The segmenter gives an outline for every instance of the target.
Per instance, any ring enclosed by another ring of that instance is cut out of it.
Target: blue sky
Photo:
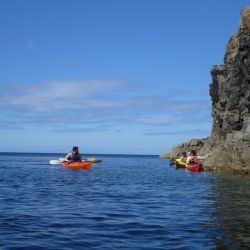
[[[249,1],[240,0],[236,1],[216,0],[205,1],[195,0],[68,0],[1,0],[0,5],[0,115],[0,151],[31,152],[67,152],[74,145],[78,145],[82,153],[160,154],[169,151],[172,146],[193,138],[200,138],[208,136],[211,130],[211,106],[209,92],[209,85],[211,81],[210,70],[213,64],[222,64],[226,44],[233,32],[237,31],[241,9],[249,5]]]

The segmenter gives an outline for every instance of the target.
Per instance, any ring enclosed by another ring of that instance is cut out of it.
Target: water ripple
[[[230,175],[216,175],[209,173],[194,174],[183,170],[176,170],[170,166],[168,161],[161,160],[156,157],[143,156],[101,156],[102,163],[94,165],[92,171],[75,171],[59,166],[48,164],[49,160],[53,159],[52,155],[40,154],[11,154],[5,155],[0,153],[0,249],[132,249],[240,249],[249,249],[250,245],[250,181],[249,177],[242,177]]]

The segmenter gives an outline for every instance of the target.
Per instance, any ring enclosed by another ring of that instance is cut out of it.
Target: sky
[[[211,81],[210,70],[213,65],[222,64],[226,45],[232,33],[237,31],[240,17],[240,10],[250,5],[250,1],[240,0],[212,0],[206,1],[192,0],[27,0],[0,0],[0,152],[44,152],[61,153],[69,151],[74,145],[78,145],[81,153],[112,154],[161,154],[170,151],[173,146],[193,138],[203,138],[210,135],[212,122],[209,89]]]

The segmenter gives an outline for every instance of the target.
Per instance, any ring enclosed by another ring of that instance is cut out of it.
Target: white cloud
[[[9,44],[7,46],[12,49],[19,50],[33,50],[37,48],[37,43],[31,40],[29,41],[25,41],[27,42],[23,41],[25,42],[17,41],[9,42]]]
[[[142,133],[145,135],[155,136],[160,135],[158,136],[167,135],[174,135],[172,136],[181,135],[199,135],[206,136],[210,135],[210,130],[204,129],[195,129],[191,130],[182,130],[176,131],[178,130],[172,131],[174,130],[168,131],[162,131],[152,132],[148,132]]]
[[[46,126],[70,124],[75,127],[78,125],[86,125],[87,132],[90,126],[97,127],[94,125],[113,125],[114,128],[122,124],[131,126],[137,124],[143,126],[167,126],[174,123],[183,124],[201,120],[200,118],[210,108],[206,100],[191,101],[180,96],[179,102],[176,93],[174,100],[163,94],[143,94],[143,90],[137,88],[131,89],[127,82],[120,80],[100,80],[90,80],[54,81],[50,81],[39,83],[2,85],[0,96],[0,109],[5,117],[15,118],[19,126],[22,125],[33,124],[42,126]],[[84,131],[85,129],[73,129],[72,131]],[[2,125],[7,127],[8,118],[6,123]],[[64,128],[59,131],[63,132]]]
[[[93,80],[91,81],[57,81],[45,82],[38,84],[25,84],[6,86],[4,93],[0,94],[0,106],[10,106],[36,112],[53,112],[63,110],[75,109],[73,110],[105,107],[113,107],[117,104],[111,100],[104,99],[105,94],[116,90],[120,90],[124,85],[122,82],[116,81]]]
[[[135,119],[135,122],[140,123],[146,125],[158,125],[162,126],[163,125],[167,125],[171,123],[173,123],[177,121],[177,118],[171,117],[172,116],[160,115],[153,115],[149,116],[145,116],[141,117]]]
[[[31,41],[30,41],[26,43],[26,48],[30,50],[36,49],[37,48],[37,44],[35,42]]]

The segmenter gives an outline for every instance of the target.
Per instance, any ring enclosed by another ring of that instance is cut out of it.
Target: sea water
[[[175,170],[168,160],[162,160],[155,156],[105,155],[91,155],[103,161],[93,165],[91,170],[72,170],[59,165],[50,165],[48,160],[57,159],[64,155],[56,154],[32,154],[0,153],[0,249],[132,249],[250,249],[250,177],[246,176],[219,174],[205,172],[197,173],[192,173],[182,169]]]

